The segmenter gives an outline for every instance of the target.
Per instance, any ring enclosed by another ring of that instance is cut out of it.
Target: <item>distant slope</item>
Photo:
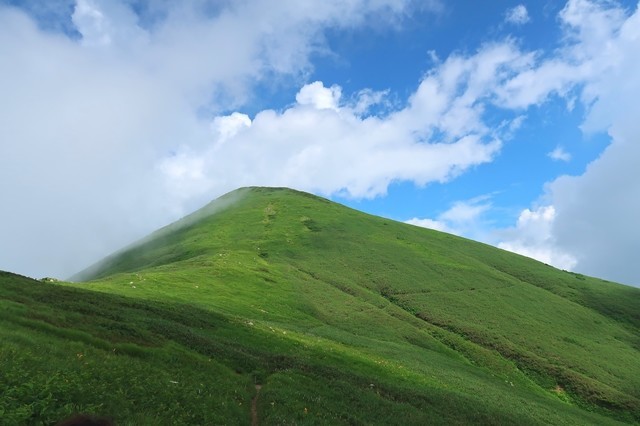
[[[0,283],[0,302],[15,305],[14,314],[4,319],[0,332],[25,319],[83,333],[111,344],[121,338],[145,353],[147,365],[180,359],[172,368],[181,368],[183,359],[212,359],[216,368],[237,372],[221,376],[229,386],[239,386],[243,407],[229,413],[229,393],[211,396],[217,405],[209,415],[249,417],[252,381],[263,385],[255,406],[262,424],[289,422],[391,424],[460,423],[511,424],[599,424],[640,421],[640,290],[558,270],[538,262],[473,241],[371,216],[305,193],[285,189],[251,188],[230,193],[198,212],[113,255],[77,276],[92,282],[60,285],[37,283],[6,275]],[[22,335],[44,336],[49,329],[26,321]],[[66,307],[55,300],[75,300],[67,321],[55,320]],[[73,333],[63,339],[98,348],[102,345],[75,339]],[[36,288],[37,303],[22,294]],[[83,314],[90,319],[85,327],[79,320]],[[29,345],[16,337],[16,348]],[[29,312],[50,312],[41,317]]]

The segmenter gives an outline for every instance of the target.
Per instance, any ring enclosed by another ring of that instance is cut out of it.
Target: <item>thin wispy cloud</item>
[[[452,204],[448,209],[438,215],[435,219],[425,218],[413,218],[405,221],[405,223],[436,230],[476,239],[483,239],[482,234],[486,227],[486,223],[485,214],[492,209],[491,196],[480,196],[469,200],[457,201]]]
[[[555,161],[559,161],[568,162],[570,161],[572,157],[571,154],[564,150],[564,148],[560,146],[559,146],[547,154],[549,158],[550,158]]]
[[[529,13],[526,7],[522,4],[521,4],[507,10],[505,14],[505,22],[516,25],[521,25],[526,23],[530,21]]]

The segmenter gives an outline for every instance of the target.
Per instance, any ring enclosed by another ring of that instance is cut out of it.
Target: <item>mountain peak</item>
[[[640,290],[556,269],[531,259],[459,237],[365,214],[322,198],[286,188],[249,187],[229,192],[201,209],[110,256],[79,275],[82,283],[38,282],[8,274],[0,274],[0,301],[9,300],[5,314],[20,326],[42,317],[47,325],[38,325],[30,337],[72,336],[99,348],[89,352],[91,361],[103,350],[108,363],[127,363],[159,371],[171,364],[173,369],[189,368],[148,386],[154,393],[146,398],[166,398],[175,385],[204,392],[205,377],[222,377],[238,391],[237,384],[244,381],[253,393],[260,384],[259,395],[230,404],[227,396],[206,395],[217,407],[206,410],[222,419],[244,416],[227,408],[243,411],[254,397],[256,413],[279,424],[298,412],[303,416],[321,412],[327,423],[392,423],[401,419],[420,425],[449,419],[456,423],[605,423],[640,420],[640,367],[636,337],[640,328]],[[125,376],[116,371],[106,375],[117,381],[147,382],[152,375],[137,375],[124,366]],[[78,347],[74,361],[91,370],[93,364],[83,364],[86,350]],[[47,354],[54,366],[68,362],[66,352],[63,358]],[[354,410],[335,401],[348,400],[368,409]],[[205,414],[189,407],[188,413],[208,423]],[[129,400],[118,400],[114,406],[122,407]],[[25,339],[15,351],[24,352]]]

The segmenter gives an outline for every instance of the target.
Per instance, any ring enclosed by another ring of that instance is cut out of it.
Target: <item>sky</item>
[[[187,214],[228,191],[250,185],[290,187],[314,193],[372,214],[464,236],[528,256],[560,268],[640,287],[640,171],[640,14],[637,1],[589,0],[481,1],[399,0],[241,0],[50,0],[0,0],[0,269],[35,277],[68,277],[106,255]]]

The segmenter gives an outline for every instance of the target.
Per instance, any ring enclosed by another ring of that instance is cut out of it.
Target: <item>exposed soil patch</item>
[[[257,384],[255,385],[256,393],[252,400],[251,405],[251,414],[252,420],[251,425],[254,426],[258,426],[259,424],[257,408],[257,402],[260,390],[262,386],[263,385]]]

